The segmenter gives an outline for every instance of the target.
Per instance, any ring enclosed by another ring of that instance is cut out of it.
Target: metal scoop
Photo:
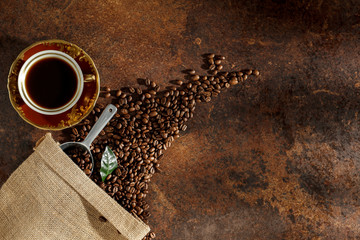
[[[109,104],[104,110],[103,112],[84,140],[85,141],[79,142],[66,142],[60,145],[60,148],[64,151],[68,148],[73,147],[77,147],[86,150],[90,155],[90,157],[92,165],[91,172],[89,176],[92,174],[94,167],[94,161],[90,148],[90,146],[93,141],[98,135],[115,114],[117,112],[117,108],[113,105]]]

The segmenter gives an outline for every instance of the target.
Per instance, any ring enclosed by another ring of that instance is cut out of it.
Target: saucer
[[[98,72],[93,61],[86,52],[74,44],[61,40],[46,40],[44,41],[36,42],[21,52],[11,66],[8,78],[8,85],[9,97],[13,107],[24,120],[35,127],[46,130],[61,130],[75,125],[82,121],[92,110],[99,96],[100,88],[100,80]],[[85,82],[83,92],[76,104],[70,109],[63,113],[56,115],[44,115],[33,110],[25,104],[18,90],[18,74],[23,64],[33,55],[43,50],[56,50],[64,52],[73,58],[79,65],[84,75],[85,74],[92,74],[96,76],[94,81]]]

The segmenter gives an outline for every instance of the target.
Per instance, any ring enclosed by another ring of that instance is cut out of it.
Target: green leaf
[[[103,183],[104,182],[107,176],[113,172],[118,166],[117,160],[115,155],[111,149],[107,146],[102,156],[101,162],[101,166],[100,173]]]

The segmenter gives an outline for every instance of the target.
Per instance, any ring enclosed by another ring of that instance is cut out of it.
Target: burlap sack
[[[28,239],[32,240],[63,239],[88,239],[141,239],[151,230],[143,222],[130,214],[86,176],[59,147],[57,143],[52,139],[51,134],[46,134],[33,153],[10,177],[4,184],[0,190],[0,239],[5,240]]]

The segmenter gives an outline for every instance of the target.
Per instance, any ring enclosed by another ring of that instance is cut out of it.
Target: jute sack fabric
[[[85,175],[59,147],[49,132],[38,144],[34,152],[21,164],[4,184],[0,190],[0,240],[20,240],[74,239],[78,240],[85,239],[95,239],[140,240],[150,231],[149,227],[140,220],[129,213]]]

